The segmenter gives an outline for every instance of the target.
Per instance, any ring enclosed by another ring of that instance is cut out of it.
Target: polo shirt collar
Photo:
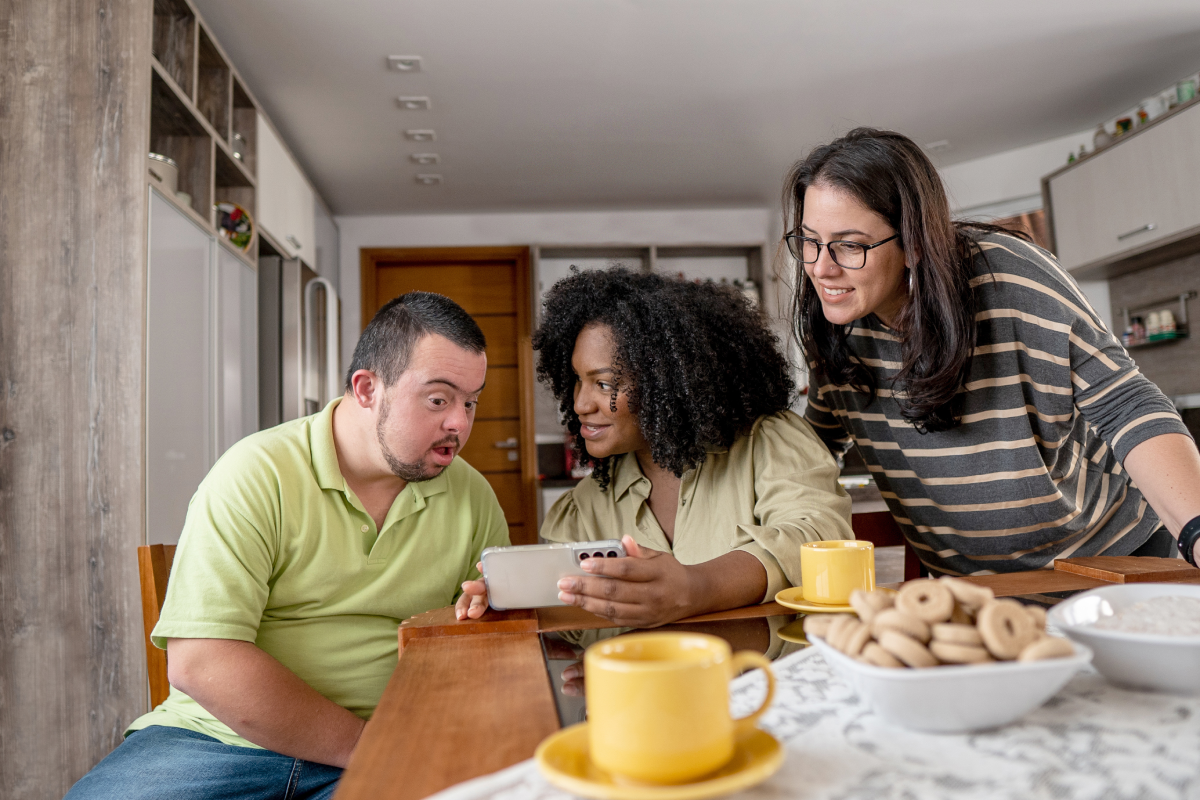
[[[339,397],[334,399],[320,412],[313,417],[310,429],[310,444],[312,464],[318,485],[323,489],[330,489],[345,492],[348,488],[340,469],[333,433],[333,413],[337,405],[343,400]],[[437,476],[431,480],[407,484],[405,491],[410,490],[415,497],[417,509],[424,507],[424,499],[448,491],[447,467]]]

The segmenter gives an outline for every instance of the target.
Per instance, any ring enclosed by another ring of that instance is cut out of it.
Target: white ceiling
[[[786,168],[812,147],[860,123],[898,129],[923,144],[948,138],[953,147],[936,158],[945,165],[1084,130],[1200,67],[1200,3],[1195,0],[908,0],[839,0],[347,0],[196,0],[196,5],[334,212],[339,215],[494,210],[735,206],[774,203]],[[404,75],[385,68],[388,54],[423,56],[424,72]],[[400,95],[431,96],[432,110],[402,111],[394,101]],[[401,133],[408,128],[436,129],[433,144],[408,143]],[[436,151],[443,161],[434,170],[411,164],[409,154]],[[445,183],[429,188],[414,183],[417,172],[439,172]]]

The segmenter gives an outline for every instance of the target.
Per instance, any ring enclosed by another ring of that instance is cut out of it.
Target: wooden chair
[[[912,580],[920,577],[920,562],[912,547],[907,541],[891,513],[884,511],[852,514],[852,529],[857,539],[872,542],[876,547],[897,546],[901,545],[905,546],[904,557],[904,581]]]
[[[176,546],[158,544],[137,547],[144,628],[147,667],[152,710],[166,699],[170,690],[167,674],[167,653],[154,646],[151,641],[151,633],[158,621],[166,595],[168,581]]]

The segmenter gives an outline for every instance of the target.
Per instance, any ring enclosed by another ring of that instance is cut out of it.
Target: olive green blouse
[[[768,586],[764,601],[771,600],[780,589],[801,584],[799,544],[811,540],[854,539],[850,524],[851,499],[837,482],[839,470],[829,450],[801,417],[789,410],[758,419],[749,434],[738,438],[728,450],[711,448],[704,462],[682,475],[673,542],[669,541],[646,502],[652,488],[632,453],[616,457],[608,490],[602,491],[595,479],[585,479],[551,506],[540,530],[543,540],[561,542],[618,539],[628,533],[639,545],[672,554],[684,565],[703,563],[739,549],[757,557],[767,572]]]

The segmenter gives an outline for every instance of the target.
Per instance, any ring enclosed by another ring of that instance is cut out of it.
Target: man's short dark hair
[[[485,337],[475,320],[460,306],[451,299],[436,293],[413,291],[391,300],[381,308],[366,327],[358,340],[345,381],[345,389],[350,391],[352,377],[356,371],[366,369],[378,375],[385,386],[391,386],[407,368],[415,345],[422,337],[432,334],[442,336],[460,347],[473,353],[483,353],[486,347]]]

